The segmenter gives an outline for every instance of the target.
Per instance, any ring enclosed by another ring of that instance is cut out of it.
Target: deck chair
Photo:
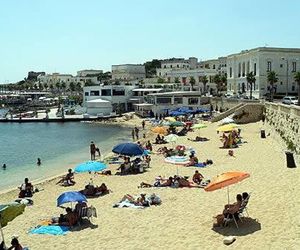
[[[246,217],[245,214],[249,217],[249,216],[248,212],[247,207],[250,197],[250,192],[245,200],[243,200],[240,208],[238,212],[231,216],[233,217],[231,219],[229,214],[227,217],[227,218],[224,219],[224,225],[227,226],[229,222],[234,221],[237,228],[238,228],[237,217],[242,223],[243,221],[242,217],[243,218]]]
[[[78,219],[79,225],[80,225],[83,218],[87,218],[89,221],[90,222],[91,222],[91,218],[93,217],[97,217],[97,212],[95,207],[91,206],[89,207],[85,207],[81,208],[81,210],[79,212],[79,221]]]

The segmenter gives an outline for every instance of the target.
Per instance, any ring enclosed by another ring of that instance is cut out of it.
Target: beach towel
[[[203,163],[198,163],[193,166],[196,167],[202,168],[206,167],[207,164]]]
[[[128,208],[126,207],[133,208],[141,209],[145,208],[143,206],[139,206],[134,204],[127,200],[124,200],[124,201],[117,203],[112,207],[116,207],[123,208],[125,207]]]
[[[29,231],[29,233],[34,234],[40,234],[57,235],[64,235],[69,231],[69,227],[63,226],[58,226],[51,225],[47,226],[39,226]]]

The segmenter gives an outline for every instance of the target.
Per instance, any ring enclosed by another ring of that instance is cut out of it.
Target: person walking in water
[[[37,165],[40,166],[41,164],[41,159],[39,158],[37,158]]]
[[[142,121],[142,127],[144,131],[145,128],[145,120]]]
[[[135,131],[136,130],[132,129],[132,133],[131,131],[133,142],[135,139]]]
[[[136,138],[138,141],[139,137],[139,130],[136,126],[134,129]]]
[[[92,162],[94,160],[95,160],[96,147],[93,141],[91,141],[90,148],[90,152]]]
[[[2,168],[4,169],[2,170],[6,170],[6,164],[3,164]]]

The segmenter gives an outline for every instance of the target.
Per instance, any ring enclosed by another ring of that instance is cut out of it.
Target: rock
[[[236,238],[233,236],[228,236],[223,239],[223,243],[226,245],[229,245],[233,243],[234,241],[235,243]]]

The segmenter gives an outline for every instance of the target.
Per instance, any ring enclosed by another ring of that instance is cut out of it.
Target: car
[[[298,99],[296,97],[292,96],[286,96],[282,99],[282,103],[290,105],[291,104],[297,105],[298,103]]]

